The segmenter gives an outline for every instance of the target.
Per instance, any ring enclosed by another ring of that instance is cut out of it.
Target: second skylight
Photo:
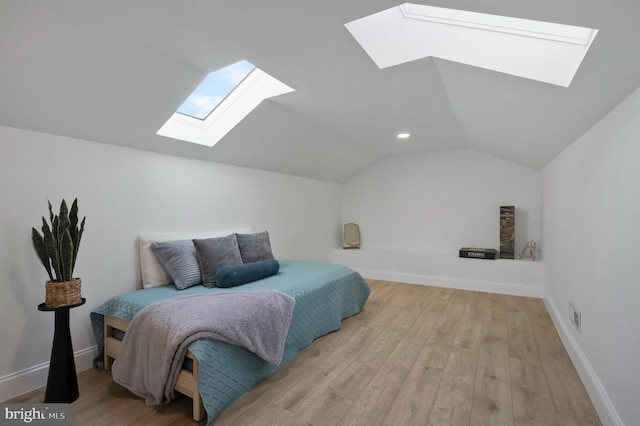
[[[595,29],[459,10],[405,3],[346,24],[348,30],[379,67],[383,68],[427,57],[435,57],[562,86],[568,87],[597,33]]]

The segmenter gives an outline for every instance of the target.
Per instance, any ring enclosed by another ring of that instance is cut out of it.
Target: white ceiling
[[[568,89],[434,58],[424,59],[380,70],[348,32],[343,24],[401,3],[383,0],[262,1],[216,0],[2,0],[0,10],[0,124],[8,126],[182,156],[340,182],[382,157],[426,151],[472,148],[533,169],[539,170],[640,85],[640,0],[548,0],[526,1],[470,0],[435,0],[416,3],[595,28],[600,31]],[[160,127],[208,73],[244,58],[297,91],[265,101],[213,148],[187,143],[155,135]],[[399,142],[394,136],[402,130],[413,134],[408,142]]]

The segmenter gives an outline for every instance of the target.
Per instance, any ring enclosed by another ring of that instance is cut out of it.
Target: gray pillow
[[[184,289],[196,285],[202,284],[202,276],[195,247],[191,240],[177,240],[179,241],[157,242],[153,243],[151,247],[159,261],[173,280],[178,289]]]
[[[216,274],[219,268],[226,265],[243,263],[235,233],[228,236],[219,238],[199,239],[192,240],[196,250],[202,276],[203,285],[210,288],[216,286]]]
[[[267,231],[251,234],[235,234],[236,236],[243,263],[250,263],[265,260],[274,259],[270,243],[269,235]]]

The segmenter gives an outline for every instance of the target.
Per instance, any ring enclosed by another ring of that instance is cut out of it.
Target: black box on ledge
[[[464,258],[470,258],[485,259],[496,260],[498,253],[496,249],[482,248],[476,248],[464,247],[459,250],[459,257]]]

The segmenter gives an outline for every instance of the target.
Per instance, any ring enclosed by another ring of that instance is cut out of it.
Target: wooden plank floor
[[[601,423],[541,300],[528,298],[370,280],[372,295],[361,313],[344,321],[341,330],[318,339],[293,360],[232,404],[215,422],[215,426],[316,425],[581,425],[597,425]],[[183,397],[161,408],[147,407],[142,400],[112,381],[110,373],[91,370],[79,373],[80,398],[70,406],[71,425],[192,425],[190,399]],[[45,389],[40,389],[11,402],[41,402]]]

